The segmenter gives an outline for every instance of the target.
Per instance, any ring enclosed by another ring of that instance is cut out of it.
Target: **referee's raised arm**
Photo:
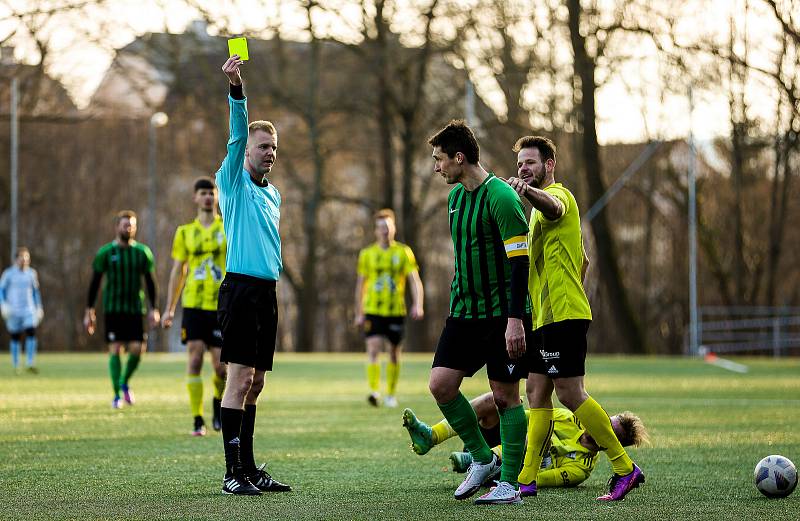
[[[227,59],[222,68],[229,81],[229,105],[230,109],[229,124],[229,139],[227,145],[227,154],[220,169],[215,175],[216,181],[221,191],[232,188],[239,180],[244,159],[248,135],[248,117],[246,99],[243,92],[243,85],[240,67],[244,62],[240,60],[238,55],[234,55]]]

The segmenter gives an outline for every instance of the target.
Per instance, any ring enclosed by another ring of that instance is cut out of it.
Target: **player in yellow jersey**
[[[179,296],[183,288],[183,315],[181,327],[181,342],[187,346],[188,355],[187,386],[194,425],[191,435],[204,436],[206,432],[202,411],[203,382],[201,377],[204,351],[209,350],[213,367],[213,428],[217,431],[221,430],[220,415],[221,398],[225,386],[226,366],[220,362],[222,335],[217,319],[217,301],[219,289],[225,274],[226,241],[222,220],[217,211],[218,193],[213,181],[205,176],[195,182],[193,200],[197,207],[197,216],[195,221],[177,227],[172,248],[173,266],[170,274],[167,302],[162,321],[163,328],[168,328],[172,325]]]
[[[415,320],[423,319],[423,288],[414,254],[409,247],[394,240],[396,231],[394,211],[385,208],[375,214],[375,235],[378,241],[360,251],[358,262],[355,301],[355,326],[363,327],[368,357],[367,376],[370,392],[367,399],[374,407],[380,404],[380,366],[377,358],[388,340],[390,359],[386,366],[386,385],[387,393],[383,403],[389,407],[397,407],[395,395],[399,374],[400,345],[403,335],[406,311],[405,296],[406,280],[411,291],[412,305],[408,314]]]
[[[512,147],[517,154],[518,177],[509,179],[509,184],[533,206],[530,219],[528,245],[530,262],[528,288],[533,308],[534,346],[528,350],[528,375],[526,390],[530,408],[530,420],[528,424],[528,444],[541,449],[527,451],[520,477],[521,495],[536,495],[537,476],[554,424],[552,393],[556,391],[559,401],[569,409],[597,442],[605,448],[614,473],[611,479],[609,492],[597,498],[601,501],[619,501],[645,481],[644,474],[630,458],[614,433],[612,422],[599,404],[586,392],[584,385],[587,333],[592,317],[590,306],[583,285],[588,260],[583,245],[579,210],[574,196],[565,186],[555,181],[556,147],[550,139],[538,136],[524,136]]]
[[[556,408],[553,414],[554,424],[549,446],[543,459],[537,478],[538,487],[574,487],[589,478],[598,460],[598,454],[603,450],[586,431],[577,419],[568,409]],[[431,426],[419,420],[409,408],[403,414],[404,426],[409,432],[412,450],[422,456],[434,447],[455,436],[455,432],[444,419]],[[495,453],[501,458],[499,426],[499,417],[491,391],[471,400],[471,404],[477,416],[482,434]],[[627,410],[611,417],[614,432],[623,446],[639,446],[648,442],[648,434],[640,418]],[[465,472],[473,460],[469,452],[454,452],[449,455],[454,472]],[[527,450],[539,450],[528,445]]]

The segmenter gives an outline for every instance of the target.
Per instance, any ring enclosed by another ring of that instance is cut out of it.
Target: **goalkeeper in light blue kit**
[[[21,345],[24,337],[24,343],[27,370],[32,373],[38,373],[35,363],[35,356],[37,348],[36,330],[43,317],[43,310],[37,272],[30,265],[30,251],[23,246],[18,249],[14,265],[5,270],[0,277],[0,310],[11,338],[10,343],[10,351],[13,365],[15,372],[20,373],[19,358]]]

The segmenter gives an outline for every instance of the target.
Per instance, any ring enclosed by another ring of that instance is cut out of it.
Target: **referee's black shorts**
[[[221,362],[236,363],[264,371],[271,371],[276,342],[278,315],[275,281],[234,273],[228,272],[219,289],[217,316],[222,332]]]

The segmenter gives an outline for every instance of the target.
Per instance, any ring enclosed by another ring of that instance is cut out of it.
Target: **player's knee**
[[[434,380],[429,381],[429,389],[432,395],[439,404],[450,402],[457,396],[458,388],[454,388],[445,382]]]
[[[31,338],[35,338],[36,330],[35,328],[29,328],[25,330],[25,333],[26,337]]]
[[[586,398],[579,392],[571,388],[561,388],[556,384],[556,394],[560,402],[571,411],[575,411]]]
[[[229,380],[227,383],[227,387],[237,394],[243,397],[249,392],[253,384],[253,374],[241,374],[234,380]]]
[[[190,357],[188,364],[188,373],[198,375],[202,372],[202,358]]]
[[[501,395],[495,395],[494,400],[496,407],[499,411],[503,411],[517,404],[512,404],[512,401],[508,399],[508,397]]]
[[[22,332],[18,332],[16,333],[12,333],[11,332],[10,337],[13,341],[17,341],[17,342],[21,341],[22,337]]]
[[[249,393],[253,398],[257,397],[260,394],[264,387],[264,379],[254,379],[251,385]]]

